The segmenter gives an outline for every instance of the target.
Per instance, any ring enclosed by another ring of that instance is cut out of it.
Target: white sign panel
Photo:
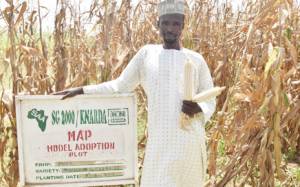
[[[100,96],[82,95],[61,101],[61,96],[18,96],[16,100],[17,116],[17,126],[19,154],[20,181],[22,185],[36,186],[51,185],[75,186],[125,184],[135,184],[137,180],[137,156],[136,123],[136,100],[134,94],[124,94],[120,95]]]

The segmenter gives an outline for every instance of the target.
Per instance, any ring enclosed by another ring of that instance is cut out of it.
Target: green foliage
[[[289,147],[287,153],[285,155],[286,160],[288,161],[292,161],[296,159],[296,153],[297,153],[295,148],[293,148]]]
[[[222,157],[224,157],[226,152],[226,148],[225,145],[226,147],[224,140],[222,139],[220,139],[218,145],[218,155]]]

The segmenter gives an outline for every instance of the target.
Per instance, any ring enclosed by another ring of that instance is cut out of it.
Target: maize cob
[[[183,95],[183,99],[186,100],[192,100],[193,98],[193,88],[194,84],[193,75],[193,65],[190,59],[189,59],[185,62],[184,69],[184,83],[183,88],[184,86]],[[191,124],[191,120],[188,115],[182,112],[180,116],[180,122],[181,126],[180,127],[185,130],[188,128],[185,128]]]
[[[191,61],[189,60],[185,63],[184,68],[184,91],[183,96],[185,100],[192,100],[193,98],[193,88],[194,84],[193,69],[193,65]]]
[[[201,94],[198,94],[193,97],[192,101],[197,102],[201,102],[206,101],[212,98],[217,96],[224,90],[225,90],[226,87],[215,87],[211,89],[210,89],[200,93]]]
[[[194,66],[192,61],[189,59],[185,62],[184,69],[184,82],[183,89],[184,87],[183,93],[183,99],[185,100],[189,100],[195,102],[201,102],[206,101],[210,99],[219,95],[226,87],[216,87],[212,88],[194,96],[194,81],[193,70]],[[191,125],[192,121],[193,120],[198,116],[199,118],[199,115],[197,115],[193,118],[191,118],[186,114],[182,112],[180,116],[180,128],[184,130],[188,130],[188,128],[187,127]]]

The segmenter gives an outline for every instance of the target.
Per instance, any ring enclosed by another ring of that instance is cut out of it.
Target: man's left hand
[[[194,117],[194,115],[200,112],[202,112],[202,110],[198,104],[198,103],[192,101],[184,100],[183,99],[182,112],[183,112],[189,116],[190,117]]]

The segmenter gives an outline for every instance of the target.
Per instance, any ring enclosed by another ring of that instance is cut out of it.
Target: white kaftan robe
[[[184,48],[179,50],[169,49],[164,49],[162,45],[146,45],[140,49],[117,79],[97,85],[84,86],[84,93],[117,93],[132,92],[138,84],[141,84],[145,91],[148,99],[148,137],[141,183],[141,187],[199,187],[203,186],[206,172],[206,163],[207,157],[206,152],[204,123],[210,118],[215,109],[215,99],[206,102],[198,103],[203,112],[202,120],[195,121],[192,125],[192,130],[186,131],[180,129],[179,118],[181,112],[183,91],[183,82],[184,64],[188,57],[196,64],[194,74],[195,85],[194,86],[196,94],[213,87],[213,82],[207,65],[203,58],[200,54]]]

